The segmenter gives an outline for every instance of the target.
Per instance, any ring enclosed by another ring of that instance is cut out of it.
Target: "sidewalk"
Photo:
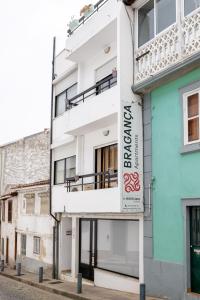
[[[76,294],[76,285],[75,283],[59,280],[53,280],[49,278],[44,277],[43,283],[38,283],[38,278],[36,274],[22,272],[23,275],[19,277],[16,274],[16,270],[9,269],[5,267],[4,272],[0,272],[0,275],[19,281],[52,293],[68,297],[73,299],[84,300],[140,300],[138,295],[122,292],[91,286],[84,283],[82,289],[82,294]],[[147,297],[147,300],[163,300],[157,298]]]

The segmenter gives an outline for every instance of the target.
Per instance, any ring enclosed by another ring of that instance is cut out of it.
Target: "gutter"
[[[49,213],[51,217],[55,220],[55,225],[53,228],[53,268],[52,275],[53,279],[58,279],[58,275],[59,255],[59,226],[60,220],[58,220],[56,216],[52,213],[52,151],[51,147],[53,138],[53,133],[52,135],[53,129],[53,97],[54,99],[53,90],[53,81],[55,78],[54,67],[55,69],[55,51],[56,43],[56,39],[54,36],[53,41],[53,51],[52,70],[52,75],[51,94],[51,115],[50,134],[50,160],[49,177],[50,181],[49,186],[50,187],[49,192],[49,199],[50,203],[49,208]]]

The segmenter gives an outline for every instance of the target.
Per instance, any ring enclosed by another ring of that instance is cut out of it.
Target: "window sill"
[[[181,148],[180,154],[184,154],[183,155],[188,153],[192,153],[195,152],[200,151],[200,142],[195,143],[186,145],[183,145],[182,150]]]

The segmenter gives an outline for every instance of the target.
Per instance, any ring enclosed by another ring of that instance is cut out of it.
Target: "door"
[[[8,265],[9,261],[9,240],[7,236],[6,241],[6,262]]]
[[[82,273],[83,278],[89,279],[90,280],[94,280],[94,268],[96,265],[97,241],[96,236],[97,236],[96,232],[97,228],[97,224],[96,220],[90,219],[80,219],[80,233],[79,264],[79,272]]]
[[[96,185],[96,189],[100,189],[112,187],[116,187],[117,186],[117,182],[118,162],[118,146],[117,144],[113,144],[108,146],[96,149],[95,152],[95,172],[98,173],[104,173],[95,179]],[[110,172],[110,174],[112,174],[110,178],[104,174],[106,172]]]
[[[200,295],[200,207],[191,207],[190,210],[190,245],[191,265],[191,291],[195,293],[199,293]]]

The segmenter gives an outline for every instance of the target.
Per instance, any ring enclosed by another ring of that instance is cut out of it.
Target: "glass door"
[[[102,175],[97,177],[95,181],[96,181],[96,188],[99,189],[107,188],[111,187],[115,187],[117,186],[117,182],[118,162],[118,146],[117,144],[113,144],[105,147],[99,148],[95,150],[95,172],[98,173],[103,173]],[[112,176],[113,177],[109,178],[104,173],[109,171]]]
[[[88,219],[81,219],[80,222],[80,236],[79,267],[79,272],[82,273],[83,278],[89,279],[90,280],[94,280],[94,268],[96,265],[96,220]]]

